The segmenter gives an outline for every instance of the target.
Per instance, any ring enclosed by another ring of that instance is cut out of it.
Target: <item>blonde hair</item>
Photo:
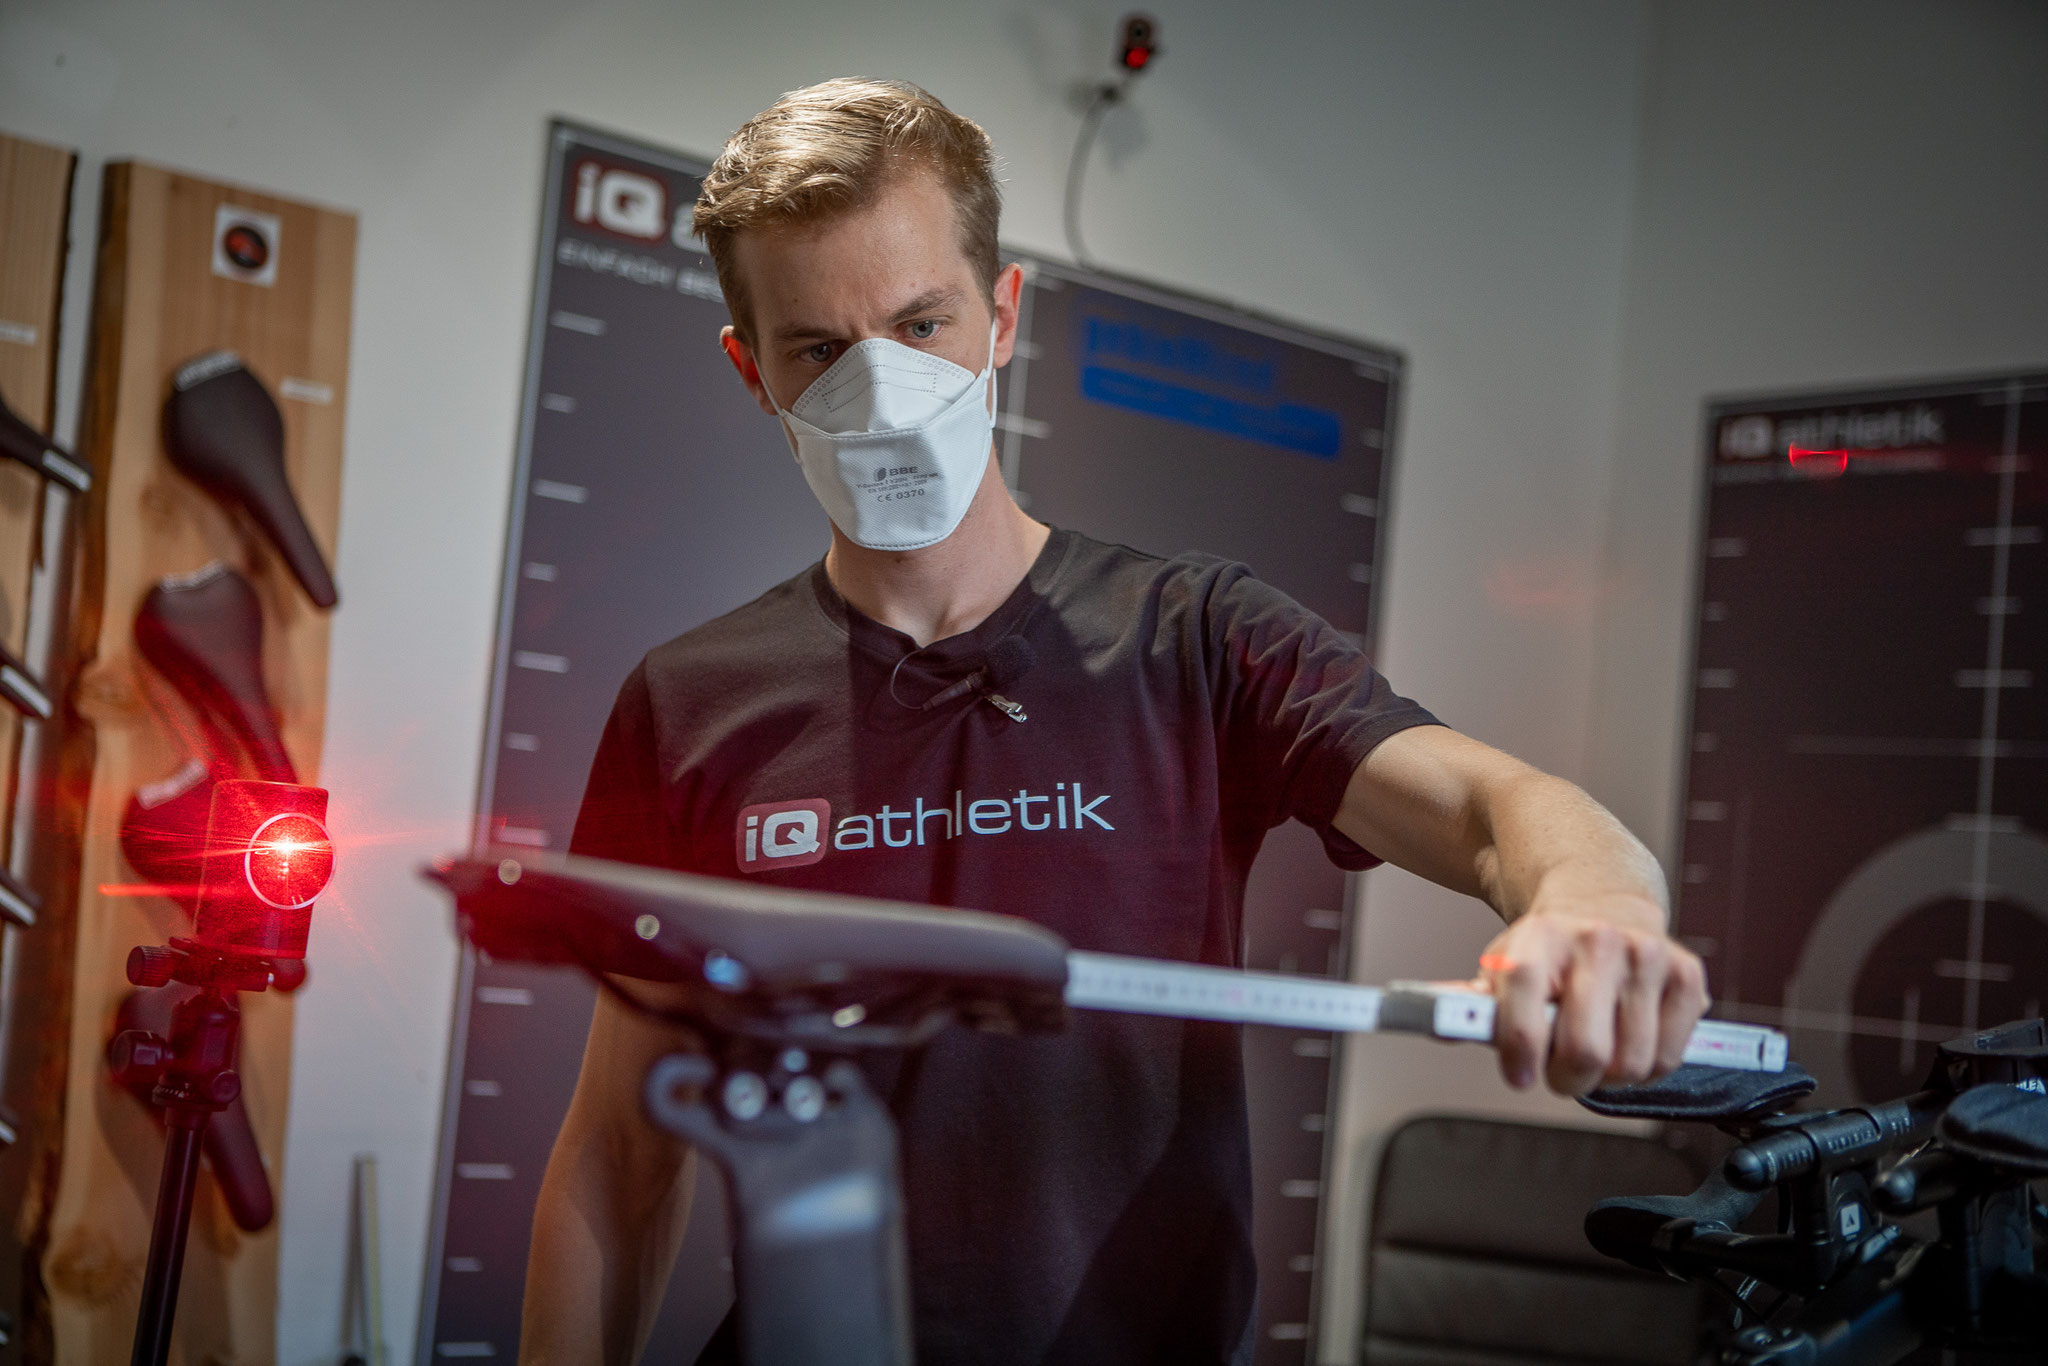
[[[1000,203],[993,147],[985,131],[912,83],[872,78],[839,78],[787,93],[733,134],[703,181],[692,224],[712,258],[737,332],[751,339],[746,292],[734,265],[734,237],[745,230],[810,224],[867,205],[904,170],[919,169],[936,174],[954,202],[961,248],[991,299],[999,265],[997,239]]]

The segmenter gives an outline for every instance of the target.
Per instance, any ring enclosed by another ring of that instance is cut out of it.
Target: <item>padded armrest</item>
[[[1944,1146],[1990,1165],[2029,1179],[2048,1175],[2048,1096],[2005,1083],[1989,1083],[1972,1088],[1954,1100],[1940,1119],[1935,1132]]]
[[[1691,1065],[1682,1066],[1658,1081],[1640,1085],[1597,1089],[1579,1099],[1585,1108],[1606,1116],[1689,1121],[1722,1122],[1757,1119],[1781,1112],[1816,1089],[1817,1081],[1796,1063],[1789,1062],[1781,1074]]]
[[[973,1016],[986,1006],[1028,1028],[1057,1028],[1064,1017],[1067,945],[1050,931],[1016,917],[758,885],[587,858],[499,848],[444,862],[427,875],[451,889],[471,940],[500,960],[568,963],[631,977],[705,985],[725,1000],[753,1002],[771,1014],[775,998],[793,993],[854,998],[866,988],[932,987]]]

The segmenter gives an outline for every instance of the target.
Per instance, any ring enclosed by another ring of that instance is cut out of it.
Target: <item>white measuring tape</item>
[[[1492,1042],[1496,1002],[1491,995],[1429,983],[1396,983],[1386,988],[1117,955],[1075,951],[1068,954],[1067,1005],[1079,1008],[1359,1033],[1386,1031],[1419,1034],[1446,1040]],[[1783,1072],[1787,1059],[1787,1037],[1769,1028],[1705,1019],[1696,1026],[1682,1057],[1689,1064],[1768,1072]]]

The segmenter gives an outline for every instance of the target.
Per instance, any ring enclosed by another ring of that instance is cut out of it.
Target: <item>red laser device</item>
[[[193,934],[160,946],[137,946],[128,957],[128,980],[140,989],[176,981],[199,989],[175,1006],[167,1033],[131,1028],[114,1037],[107,1058],[117,1080],[146,1092],[165,1117],[167,1142],[131,1359],[132,1366],[163,1366],[167,1359],[203,1138],[218,1113],[239,1097],[239,992],[293,987],[302,981],[312,905],[331,877],[334,853],[324,824],[329,793],[319,787],[223,778],[212,794]]]
[[[228,778],[216,783],[212,797],[193,938],[201,946],[223,953],[248,955],[274,960],[300,961],[305,957],[312,905],[332,874],[333,850],[324,824],[329,793],[318,787]]]

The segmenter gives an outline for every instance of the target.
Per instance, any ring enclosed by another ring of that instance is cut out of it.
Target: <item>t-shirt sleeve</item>
[[[664,807],[657,731],[644,663],[636,667],[623,683],[597,747],[569,847],[574,854],[666,868],[678,867],[675,844]]]
[[[1292,816],[1317,831],[1334,863],[1353,870],[1381,862],[1332,826],[1353,771],[1376,745],[1404,728],[1443,724],[1422,707],[1396,693],[1357,644],[1292,598],[1256,578],[1242,565],[1227,565],[1211,590],[1206,616],[1218,698],[1223,781],[1233,801],[1254,803],[1267,829]]]

